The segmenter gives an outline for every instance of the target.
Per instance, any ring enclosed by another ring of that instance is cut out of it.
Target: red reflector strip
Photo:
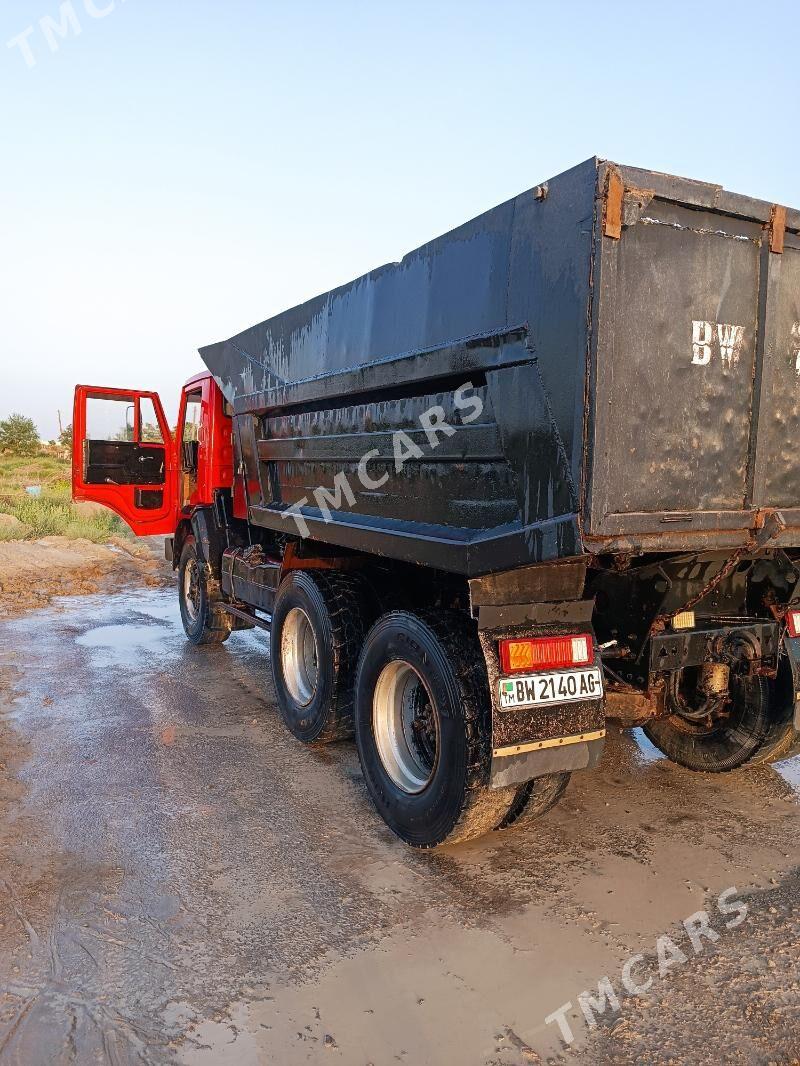
[[[800,636],[800,611],[790,610],[786,614],[786,622],[789,635],[794,638]]]
[[[584,665],[590,663],[593,658],[593,648],[591,634],[575,635],[525,639],[521,640],[506,639],[500,641],[499,646],[502,672],[506,674],[523,671],[534,671]]]

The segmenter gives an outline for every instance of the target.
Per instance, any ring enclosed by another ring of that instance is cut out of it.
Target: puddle
[[[173,634],[165,632],[165,627],[157,625],[113,624],[91,629],[76,637],[74,642],[84,647],[106,653],[106,657],[114,659],[118,663],[130,662],[131,665],[141,666],[140,660],[141,653],[160,656],[173,654],[172,648],[165,648],[165,639]]]
[[[800,755],[791,758],[783,762],[772,764],[772,768],[786,782],[800,800]]]
[[[635,741],[638,750],[637,755],[641,764],[651,764],[665,759],[666,757],[648,739],[642,729],[638,728],[633,731],[632,736]]]
[[[178,624],[180,619],[177,594],[173,594],[166,602],[163,596],[157,598],[153,597],[149,602],[144,600],[136,602],[132,607],[132,613],[141,616],[147,617],[174,624]]]

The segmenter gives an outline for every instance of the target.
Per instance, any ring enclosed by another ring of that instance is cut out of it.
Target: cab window
[[[180,432],[181,471],[180,504],[185,507],[190,504],[192,495],[197,491],[197,481],[202,401],[202,390],[198,389],[187,394],[183,422]]]
[[[182,436],[182,442],[198,442],[201,414],[201,409],[202,393],[199,391],[188,394]]]
[[[141,397],[139,401],[140,435],[141,442],[154,443],[164,443],[163,435],[161,430],[153,401],[150,397]]]
[[[86,422],[85,439],[103,441],[134,441],[134,409],[135,403],[133,397],[129,398],[90,397],[86,401]]]

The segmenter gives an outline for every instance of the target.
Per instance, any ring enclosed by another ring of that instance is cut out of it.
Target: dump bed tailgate
[[[698,539],[721,544],[743,542],[766,508],[780,508],[789,527],[800,526],[800,478],[794,452],[800,421],[800,243],[794,230],[799,218],[772,205],[725,193],[720,188],[654,174],[609,167],[599,175],[598,257],[596,261],[593,344],[594,426],[589,439],[586,532],[612,546],[663,546],[697,532]]]

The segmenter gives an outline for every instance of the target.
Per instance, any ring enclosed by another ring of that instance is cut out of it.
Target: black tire
[[[552,808],[561,798],[567,787],[571,776],[570,772],[559,772],[545,775],[527,782],[518,787],[510,807],[496,828],[499,831],[514,827],[526,825],[539,818]]]
[[[220,600],[219,586],[198,555],[195,538],[190,534],[186,539],[182,548],[178,570],[178,587],[181,618],[186,636],[193,644],[200,645],[221,643],[228,639],[232,629],[231,616],[219,606]]]
[[[771,687],[772,715],[768,731],[765,740],[751,761],[751,765],[758,765],[775,762],[788,758],[800,751],[800,734],[794,729],[794,707],[795,689],[791,666],[785,655],[780,661],[778,675]]]
[[[691,770],[715,773],[728,772],[752,761],[764,743],[769,729],[770,687],[765,679],[760,677],[731,677],[733,704],[728,717],[717,719],[710,728],[688,720],[679,713],[672,713],[667,717],[652,721],[643,727],[647,738],[671,760]],[[674,696],[670,694],[667,698],[671,706],[675,708]]]
[[[491,831],[500,822],[516,793],[516,788],[488,789],[491,748],[491,711],[486,670],[474,623],[460,613],[447,611],[415,613],[395,611],[382,616],[367,634],[356,677],[355,730],[360,760],[367,788],[379,812],[391,830],[412,847],[427,848],[469,840]],[[393,734],[395,746],[380,723],[385,719],[379,708],[401,708],[396,717],[404,719]]]
[[[323,744],[353,736],[353,694],[356,665],[370,617],[363,584],[356,576],[335,572],[317,572],[293,571],[282,581],[275,599],[271,625],[271,668],[277,699],[284,723],[296,738],[307,744]],[[295,610],[302,615],[314,647],[316,677],[303,679],[303,656],[290,650],[299,643],[293,620]]]
[[[774,723],[763,745],[750,761],[749,765],[759,765],[781,761],[800,754],[800,734],[794,727],[793,720],[780,724]]]

